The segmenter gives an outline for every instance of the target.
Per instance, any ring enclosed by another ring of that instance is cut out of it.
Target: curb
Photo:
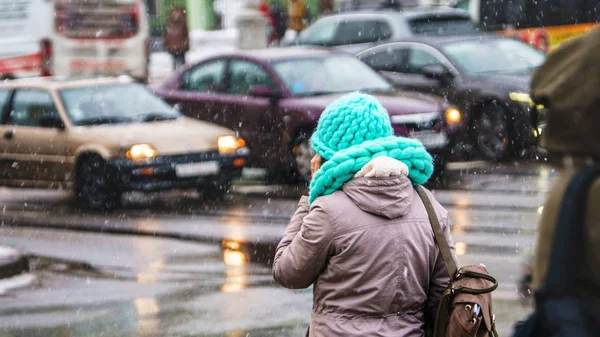
[[[18,251],[12,248],[4,246],[0,246],[0,279],[10,278],[23,273],[29,271],[29,266],[27,258],[19,253]]]

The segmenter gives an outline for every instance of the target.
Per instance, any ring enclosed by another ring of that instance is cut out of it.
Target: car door
[[[251,89],[258,86],[268,88],[275,93],[281,90],[272,75],[262,65],[247,59],[232,59],[229,63],[227,73],[227,88],[228,100],[231,104],[225,109],[229,109],[228,114],[234,116],[234,124],[229,126],[240,133],[238,134],[247,141],[248,146],[254,155],[265,158],[276,152],[274,148],[280,145],[283,132],[283,126],[281,122],[281,117],[277,112],[277,102],[265,97],[256,97],[251,95]]]
[[[340,22],[339,26],[335,35],[334,44],[339,49],[350,53],[355,54],[370,47],[377,42],[384,41],[390,39],[392,35],[392,30],[388,23],[381,19],[362,19],[360,20],[350,20]]]
[[[51,120],[62,120],[50,91],[40,89],[16,89],[10,101],[10,105],[3,118],[2,142],[4,150],[4,159],[12,162],[7,173],[9,184],[21,186],[33,186],[48,187],[59,182],[63,182],[67,179],[66,174],[69,163],[66,144],[67,136],[64,126],[52,125],[45,125],[44,121]]]
[[[228,61],[225,59],[214,59],[199,64],[182,74],[180,78],[179,89],[164,94],[165,100],[171,104],[177,105],[181,113],[187,116],[217,124],[223,126],[230,126],[230,117],[223,110],[223,106],[227,97],[225,90],[225,73]]]

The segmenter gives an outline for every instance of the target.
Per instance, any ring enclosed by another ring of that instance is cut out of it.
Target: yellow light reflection
[[[160,311],[160,307],[159,303],[156,299],[152,298],[139,298],[134,300],[134,305],[136,309],[137,317],[137,325],[139,336],[154,336],[156,332],[161,330],[160,322],[157,316]]]
[[[462,242],[457,242],[456,244],[455,242],[455,247],[456,255],[458,256],[462,256],[466,254],[466,243]]]
[[[469,197],[465,196],[461,196],[457,198],[455,202],[457,208],[466,208],[471,205],[471,201]]]
[[[241,266],[245,264],[246,262],[246,257],[244,253],[238,250],[226,249],[225,248],[224,255],[224,260],[225,264],[232,266]]]
[[[144,269],[136,275],[136,281],[139,283],[152,283],[156,282],[161,271],[165,265],[165,260],[161,259],[151,263]]]
[[[226,271],[226,278],[225,282],[221,288],[221,291],[229,293],[234,292],[238,292],[242,290],[246,287],[247,279],[247,274],[245,269],[246,257],[243,252],[231,250],[228,249],[224,251],[224,260],[228,267]]]
[[[455,234],[464,234],[465,230],[463,226],[458,225],[454,225],[456,226],[452,227],[452,232]]]
[[[537,210],[538,214],[542,215],[541,214],[543,213],[544,206],[540,206],[540,208],[539,206]]]
[[[227,283],[222,286],[221,291],[227,293],[239,292],[245,288],[245,285],[242,283]]]

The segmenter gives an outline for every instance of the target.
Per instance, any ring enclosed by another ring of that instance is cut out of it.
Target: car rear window
[[[469,19],[460,17],[462,18],[426,18],[414,19],[409,22],[413,35],[441,36],[464,35],[474,34],[478,33],[478,29]]]

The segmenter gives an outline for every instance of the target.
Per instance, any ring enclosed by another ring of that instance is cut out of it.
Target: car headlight
[[[448,125],[458,124],[461,120],[462,116],[460,110],[459,110],[455,108],[450,108],[446,110],[445,115],[446,121]]]
[[[516,92],[510,92],[509,95],[510,100],[517,102],[528,104],[531,107],[535,106],[535,104],[528,93]],[[544,109],[544,105],[537,105],[537,109]]]
[[[234,136],[230,135],[228,136],[222,136],[218,138],[218,147],[219,153],[224,154],[228,154],[236,152],[239,149],[245,147],[245,141],[241,138]]]
[[[136,144],[129,149],[126,154],[127,158],[135,160],[139,160],[148,159],[156,157],[158,153],[151,145],[147,144]]]

